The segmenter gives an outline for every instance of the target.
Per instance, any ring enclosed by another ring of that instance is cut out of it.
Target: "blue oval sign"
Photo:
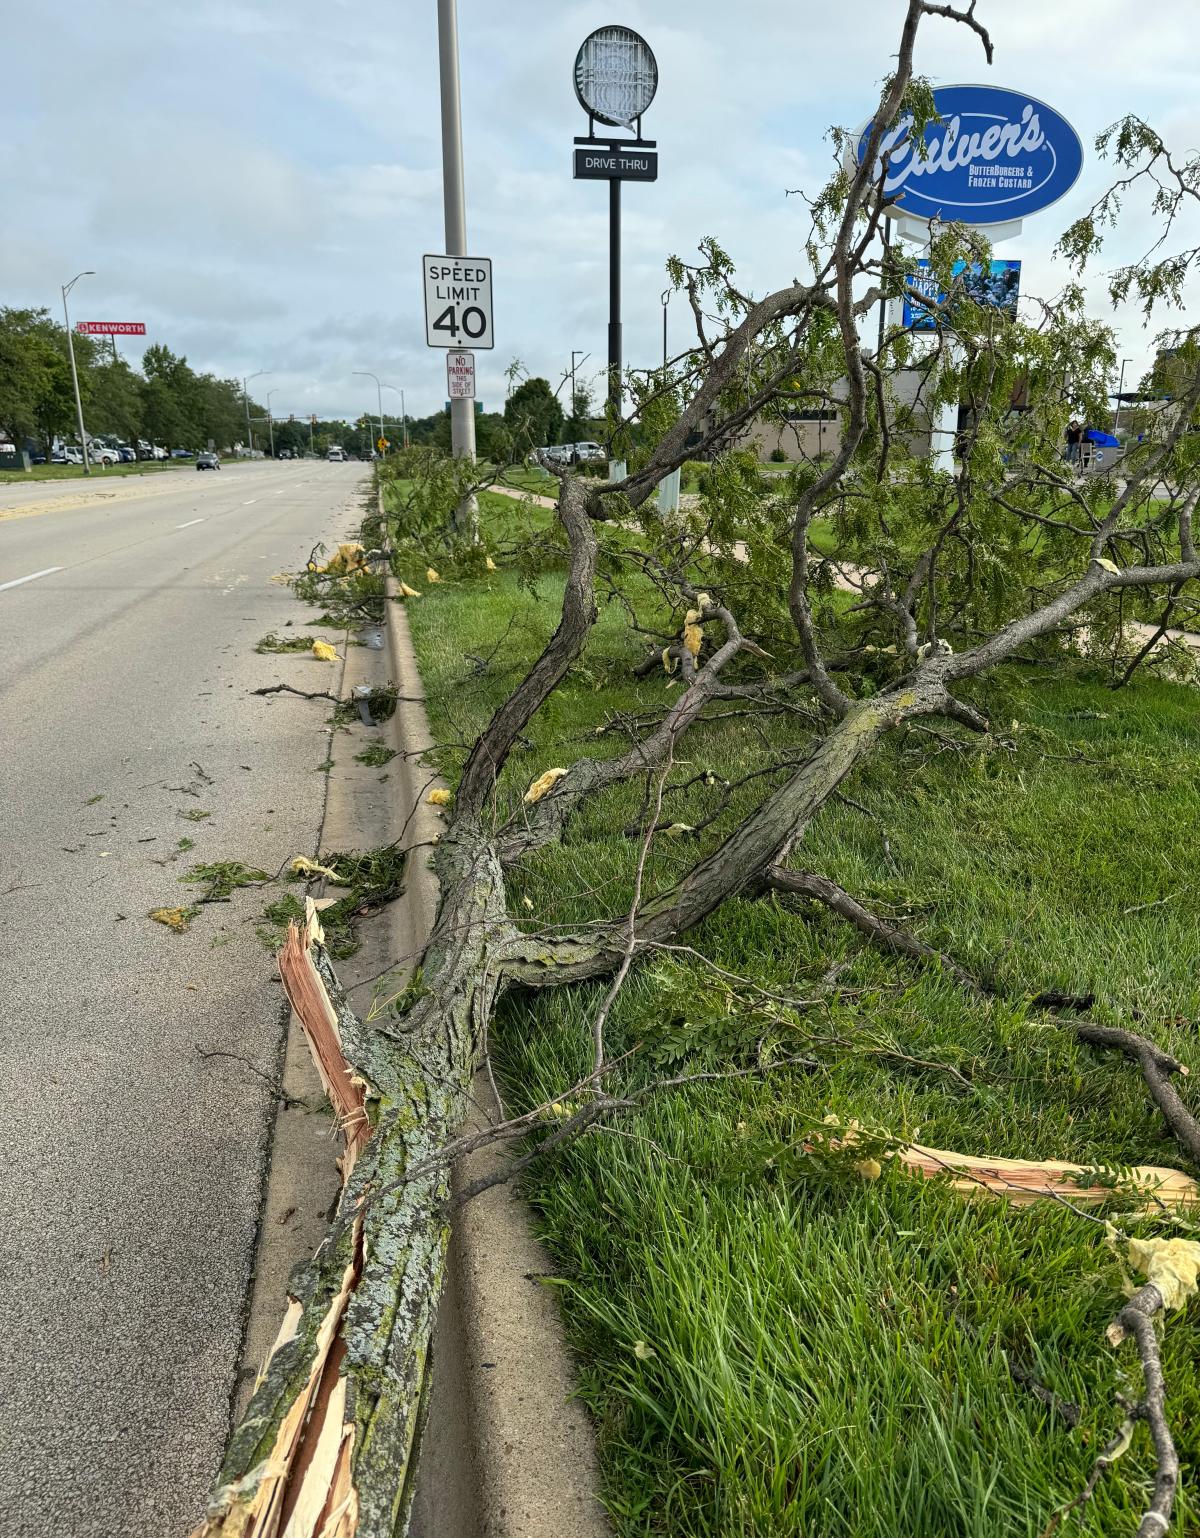
[[[911,216],[985,226],[1022,218],[1052,205],[1070,189],[1082,170],[1083,146],[1074,128],[1054,109],[1023,93],[993,86],[964,84],[936,87],[934,95],[940,122],[930,122],[924,131],[924,157],[908,138],[912,123],[910,114],[884,135],[879,153],[890,152],[884,190],[889,202]],[[855,150],[859,163],[864,158],[872,124],[865,125]]]

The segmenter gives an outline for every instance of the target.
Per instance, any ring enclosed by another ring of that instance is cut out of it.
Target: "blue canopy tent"
[[[1120,447],[1120,440],[1111,433],[1096,429],[1087,429],[1084,435],[1087,440],[1100,447]]]

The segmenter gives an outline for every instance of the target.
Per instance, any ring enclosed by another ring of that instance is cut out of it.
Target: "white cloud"
[[[424,346],[419,258],[442,245],[435,7],[368,0],[193,0],[185,7],[140,0],[53,0],[6,17],[6,107],[20,179],[9,187],[0,263],[2,302],[54,304],[59,283],[84,266],[98,269],[76,299],[97,315],[146,320],[153,336],[224,374],[271,367],[277,406],[342,414],[359,410],[374,387],[351,372],[366,367],[406,389],[411,411],[437,409],[444,397],[443,358]],[[660,352],[664,260],[714,233],[731,250],[746,285],[759,292],[800,272],[805,212],[787,188],[817,189],[830,165],[826,128],[865,119],[894,54],[903,7],[895,0],[782,6],[771,0],[630,0],[615,14],[609,0],[459,0],[469,225],[473,249],[495,259],[497,350],[479,358],[480,392],[489,406],[503,399],[503,370],[513,355],[557,381],[576,347],[604,359],[607,316],[607,218],[604,186],[570,179],[571,138],[587,126],[570,84],[574,49],[591,28],[618,18],[643,31],[657,51],[662,83],[644,128],[660,142],[661,180],[624,189],[624,270],[626,361],[651,363]],[[979,0],[997,48],[991,71],[967,30],[930,18],[923,27],[916,65],[935,80],[993,79],[1043,96],[1075,123],[1086,142],[1125,110],[1151,117],[1184,149],[1198,141],[1193,0],[1057,0]],[[1104,186],[1105,170],[1090,153],[1079,188],[1002,253],[1023,257],[1026,290],[1053,291],[1066,276],[1052,255],[1055,236]],[[1136,197],[1106,259],[1126,258],[1148,244],[1152,228],[1146,202]],[[1121,335],[1138,368],[1153,348],[1133,323]],[[683,306],[671,310],[672,342],[683,340]]]

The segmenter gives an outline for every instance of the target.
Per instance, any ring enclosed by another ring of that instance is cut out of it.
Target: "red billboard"
[[[146,335],[146,327],[144,323],[132,322],[82,321],[76,323],[76,330],[81,333],[91,335]]]

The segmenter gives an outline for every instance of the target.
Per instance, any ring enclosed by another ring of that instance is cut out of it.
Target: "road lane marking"
[[[258,499],[254,498],[243,502],[243,506],[253,505]]]
[[[0,591],[16,587],[53,573],[63,570],[62,566],[55,566],[0,584]]]
[[[176,526],[177,529],[184,529],[206,521],[202,516]]]

